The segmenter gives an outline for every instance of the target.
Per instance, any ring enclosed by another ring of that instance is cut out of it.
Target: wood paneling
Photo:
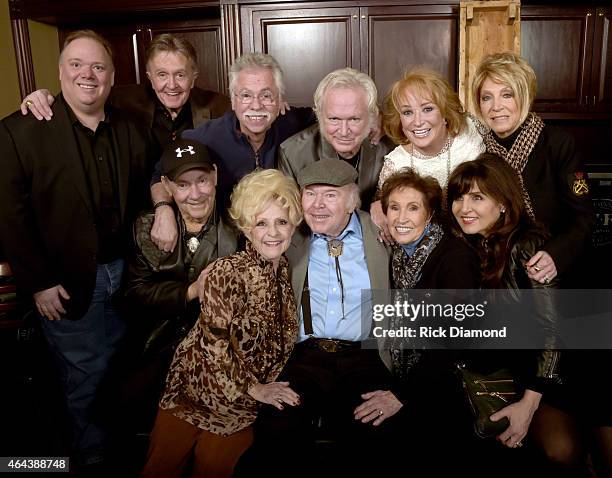
[[[406,70],[418,65],[428,67],[439,72],[456,87],[457,77],[456,55],[458,40],[458,8],[451,6],[407,6],[399,7],[368,7],[361,10],[366,22],[365,27],[362,31],[362,70],[367,72],[375,81],[381,99],[389,89],[392,83],[401,77]]]
[[[485,56],[494,53],[510,51],[520,55],[520,3],[513,0],[498,0],[496,1],[474,1],[462,3],[460,17],[459,80],[457,91],[462,102],[467,110],[475,113],[472,108],[471,89],[472,80],[477,67]]]
[[[203,89],[217,91],[223,91],[223,79],[226,73],[222,63],[221,44],[221,29],[220,20],[212,20],[188,21],[181,22],[161,23],[153,24],[150,29],[152,36],[163,33],[169,33],[176,34],[185,38],[191,42],[195,49],[197,54],[199,69],[200,73],[196,81],[196,85]]]
[[[102,0],[95,1],[72,0],[13,0],[20,4],[20,9],[24,17],[50,23],[59,24],[68,22],[95,21],[106,19],[117,19],[117,14],[130,15],[144,13],[148,14],[155,13],[168,13],[175,14],[182,11],[184,15],[193,18],[192,14],[199,9],[219,6],[219,0]]]
[[[612,32],[611,28],[612,18],[612,9],[606,9],[602,8],[597,10],[595,19],[596,25],[594,41],[593,60],[592,79],[591,79],[593,99],[592,104],[595,111],[600,112],[604,111],[608,112],[612,111]]]
[[[406,69],[416,65],[425,65],[440,72],[456,85],[457,71],[456,63],[458,7],[451,5],[405,6],[390,6],[380,7],[373,4],[357,8],[328,7],[319,3],[320,8],[304,8],[302,3],[294,8],[273,9],[273,5],[247,6],[241,8],[243,51],[262,51],[274,55],[285,71],[288,101],[293,104],[311,104],[313,92],[321,79],[332,70],[348,66],[367,72],[375,80],[381,99],[393,82],[399,78]]]
[[[27,20],[23,19],[14,19],[11,21],[13,36],[13,40],[18,73],[20,92],[22,98],[36,89],[34,70],[32,63],[32,57],[29,37]]]
[[[243,51],[259,51],[273,55],[281,65],[285,74],[286,98],[291,105],[311,105],[314,91],[322,78],[331,71],[348,66],[359,69],[359,28],[358,9],[346,8],[278,9],[251,9],[246,7],[242,15],[247,19],[247,24],[243,24]]]
[[[538,91],[535,106],[536,111],[580,112],[585,109],[589,92],[590,66],[591,62],[593,17],[586,8],[532,7],[524,6],[522,10],[521,40],[522,56],[534,67],[538,80]]]

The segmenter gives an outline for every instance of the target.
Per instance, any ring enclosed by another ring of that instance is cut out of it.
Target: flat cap
[[[301,188],[315,184],[324,184],[341,187],[356,182],[358,175],[357,171],[346,161],[339,159],[325,159],[311,163],[300,171],[297,176],[297,181]]]
[[[214,169],[214,161],[211,156],[207,147],[203,144],[197,141],[184,139],[180,138],[166,147],[161,156],[161,174],[173,181],[186,171],[194,169],[202,169],[209,172]]]

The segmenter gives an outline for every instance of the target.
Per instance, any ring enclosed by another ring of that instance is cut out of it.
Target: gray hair
[[[367,74],[358,71],[352,68],[347,67],[333,71],[324,77],[318,85],[314,94],[314,105],[317,118],[321,121],[320,115],[323,110],[323,100],[328,90],[338,88],[361,88],[365,91],[367,98],[367,107],[370,114],[370,119],[377,117],[379,113],[377,102],[377,89],[372,79]]]
[[[246,69],[268,69],[272,72],[276,86],[279,91],[280,98],[284,98],[285,89],[283,72],[277,60],[272,55],[257,52],[245,54],[237,58],[231,66],[229,72],[229,86],[230,94],[234,94],[236,81],[239,73]]]
[[[153,38],[146,51],[146,66],[148,70],[149,64],[158,53],[167,53],[182,54],[188,61],[194,73],[198,73],[197,53],[193,45],[185,38],[173,35],[174,34],[164,33]]]
[[[353,212],[361,207],[361,203],[360,192],[359,187],[357,183],[352,183],[348,185],[349,187],[349,199]]]

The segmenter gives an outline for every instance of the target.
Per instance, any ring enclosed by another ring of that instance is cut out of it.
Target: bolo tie
[[[340,266],[339,259],[343,252],[343,241],[336,239],[328,240],[327,243],[328,255],[334,259],[335,263],[335,268],[337,280],[339,284],[341,292],[341,303],[342,315],[341,319],[345,319],[345,293],[343,283],[342,274]]]

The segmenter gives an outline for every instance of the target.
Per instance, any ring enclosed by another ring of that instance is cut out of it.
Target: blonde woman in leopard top
[[[418,174],[435,178],[444,189],[452,170],[460,163],[474,159],[484,150],[482,138],[477,128],[478,122],[466,114],[457,94],[446,80],[439,73],[423,68],[416,68],[406,73],[403,78],[394,83],[385,99],[383,107],[383,125],[386,135],[399,145],[386,156],[379,178],[378,187],[379,192],[388,177],[395,172],[406,167],[414,169]],[[372,219],[381,230],[381,236],[388,243],[392,242],[385,217],[382,212],[380,201],[376,201],[371,208]]]
[[[205,281],[201,313],[198,321],[177,349],[166,382],[165,390],[151,437],[147,461],[141,477],[179,478],[183,477],[188,463],[192,461],[191,477],[230,478],[237,460],[253,441],[252,425],[260,405],[266,404],[279,408],[298,405],[300,399],[287,382],[275,382],[290,355],[297,337],[298,326],[295,301],[289,278],[288,264],[284,254],[290,243],[295,228],[302,220],[299,192],[294,181],[276,170],[259,170],[244,177],[233,191],[230,215],[238,228],[247,237],[246,250],[218,260],[213,265]]]

